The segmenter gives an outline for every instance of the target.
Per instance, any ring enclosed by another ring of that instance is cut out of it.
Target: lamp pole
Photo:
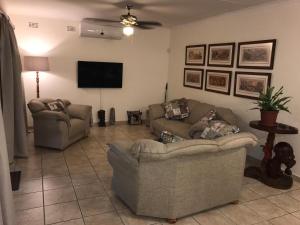
[[[36,71],[36,84],[37,84],[36,88],[37,94],[37,98],[41,97],[40,96],[39,91],[39,71]]]

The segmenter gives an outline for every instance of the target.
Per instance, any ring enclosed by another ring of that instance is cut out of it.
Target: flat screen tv
[[[123,63],[103,62],[80,61],[78,61],[78,87],[81,88],[122,88],[123,67]]]

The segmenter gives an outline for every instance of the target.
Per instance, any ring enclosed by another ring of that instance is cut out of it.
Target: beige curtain
[[[10,175],[8,159],[6,142],[6,138],[5,136],[3,119],[2,115],[2,111],[0,109],[0,225],[15,225],[14,216],[13,198],[10,180]],[[0,107],[1,109],[1,104]]]
[[[15,37],[14,30],[8,18],[2,14],[0,14],[0,63],[0,93],[2,108],[7,147],[9,160],[13,161],[14,156],[25,157],[27,156],[26,133],[24,110],[25,108],[25,101],[23,85],[21,77],[21,61],[16,39]]]

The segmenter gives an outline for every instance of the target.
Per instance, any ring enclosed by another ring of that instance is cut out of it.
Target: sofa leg
[[[167,222],[170,224],[175,224],[177,221],[177,219],[167,219]]]
[[[237,200],[230,203],[232,204],[236,205],[239,204],[239,200]]]

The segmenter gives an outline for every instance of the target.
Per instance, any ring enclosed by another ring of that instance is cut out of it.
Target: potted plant
[[[290,112],[287,106],[287,102],[288,104],[291,100],[291,97],[283,97],[283,87],[281,87],[278,91],[274,91],[276,87],[268,87],[266,91],[266,93],[260,93],[259,99],[254,104],[258,105],[252,109],[259,109],[261,112],[261,124],[265,126],[275,126],[277,117],[280,110],[288,112]]]

